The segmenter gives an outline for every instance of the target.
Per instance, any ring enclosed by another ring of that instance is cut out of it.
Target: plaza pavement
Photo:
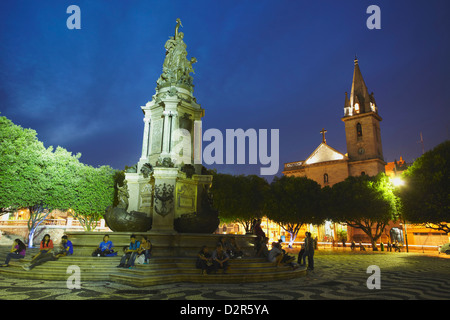
[[[300,278],[286,281],[239,284],[204,284],[182,283],[136,288],[112,282],[81,282],[81,289],[68,289],[65,281],[50,281],[18,279],[6,277],[0,274],[0,300],[186,300],[214,300],[241,301],[258,300],[262,301],[283,300],[370,300],[374,299],[393,300],[450,300],[450,256],[434,252],[426,253],[414,252],[406,253],[359,251],[353,251],[340,249],[328,249],[315,251],[315,270]],[[373,273],[368,273],[367,268],[374,265],[380,267],[380,289],[368,289],[367,280]],[[10,247],[0,247],[2,260]]]

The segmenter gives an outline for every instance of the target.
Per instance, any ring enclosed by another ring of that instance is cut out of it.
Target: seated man
[[[136,240],[136,237],[133,233],[130,237],[130,244],[128,248],[124,250],[124,255],[123,255],[119,265],[117,267],[129,268],[134,265],[134,261],[136,258],[138,250],[140,246],[140,242]]]
[[[71,241],[69,240],[68,239],[67,235],[63,235],[61,239],[61,245],[60,243],[61,250],[59,251],[55,254],[55,258],[57,258],[73,254],[73,245]]]
[[[226,273],[229,266],[228,259],[229,261],[229,257],[221,245],[217,245],[216,250],[213,252],[212,257],[215,273],[219,269],[223,269],[223,273],[225,274]]]
[[[116,253],[113,248],[114,246],[111,240],[109,240],[109,235],[104,235],[103,240],[92,254],[92,256],[105,257],[113,256],[117,255],[117,251]]]

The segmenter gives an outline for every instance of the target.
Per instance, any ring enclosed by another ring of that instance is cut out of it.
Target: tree
[[[405,184],[397,189],[402,203],[403,218],[412,223],[423,224],[430,228],[443,231],[448,234],[450,231],[450,198],[449,194],[450,186],[450,141],[447,140],[424,154],[419,158],[404,172],[402,178]]]
[[[352,227],[360,229],[369,237],[374,251],[377,251],[376,242],[380,237],[389,221],[398,219],[396,205],[397,199],[393,192],[393,187],[388,177],[383,172],[374,177],[367,176],[349,177],[345,180],[334,185],[330,190],[328,202],[328,218],[337,222],[344,223]]]
[[[254,175],[247,176],[241,175],[238,176],[226,174],[214,173],[212,186],[210,190],[213,196],[214,207],[219,210],[219,214],[221,221],[237,222],[243,224],[248,233],[251,229],[253,220],[263,216],[264,202],[269,186],[265,179]]]
[[[47,204],[53,202],[49,199],[47,190],[50,184],[50,179],[45,173],[45,162],[50,156],[51,150],[46,149],[43,144],[37,139],[37,135],[35,131],[31,129],[25,129],[12,123],[7,117],[0,117],[0,180],[1,184],[0,193],[0,207],[12,209],[12,210],[27,207],[30,213],[30,218],[28,222],[29,234],[29,246],[32,247],[32,241],[34,232],[41,222],[46,218],[50,211]]]
[[[90,166],[84,165],[81,170],[77,174],[78,176],[76,180],[78,182],[73,187],[75,194],[70,206],[72,215],[77,219],[86,231],[91,231],[95,229],[98,221],[103,215],[107,207],[113,205],[115,189],[114,188],[114,182],[115,170],[108,166],[103,166],[96,168]]]
[[[294,177],[284,176],[280,178],[275,177],[270,186],[270,193],[266,205],[267,217],[280,225],[284,230],[290,234],[290,241],[289,246],[291,247],[296,237],[302,226],[309,223],[315,224],[319,224],[323,223],[322,210],[320,203],[321,197],[321,186],[313,180],[303,177]]]
[[[86,205],[87,199],[89,199],[92,217],[98,219],[99,212],[103,212],[108,204],[112,205],[112,195],[114,185],[112,181],[113,170],[108,167],[93,168],[80,163],[81,154],[73,155],[63,148],[57,147],[54,151],[53,147],[46,148],[37,138],[36,132],[30,129],[26,129],[14,124],[8,119],[0,116],[0,208],[17,209],[27,207],[30,213],[28,224],[29,231],[28,242],[29,247],[33,247],[33,237],[36,229],[53,209],[67,210],[74,207],[81,212],[77,214],[89,215]]]

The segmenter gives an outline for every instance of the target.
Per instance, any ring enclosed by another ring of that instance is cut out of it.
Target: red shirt
[[[43,250],[48,249],[53,249],[53,244],[52,240],[49,240],[48,244],[46,246],[44,241],[41,241],[40,248],[40,250],[45,249]]]

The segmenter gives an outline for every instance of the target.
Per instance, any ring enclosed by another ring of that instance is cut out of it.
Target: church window
[[[360,123],[357,123],[356,129],[357,131],[357,137],[362,137],[362,127]]]
[[[365,171],[362,171],[361,174],[361,176],[365,176]]]
[[[354,109],[355,107],[355,113],[358,114],[360,113],[360,110],[359,105],[360,104],[356,103]]]
[[[328,183],[329,182],[329,178],[327,173],[325,173],[323,177],[324,181],[324,183]]]

